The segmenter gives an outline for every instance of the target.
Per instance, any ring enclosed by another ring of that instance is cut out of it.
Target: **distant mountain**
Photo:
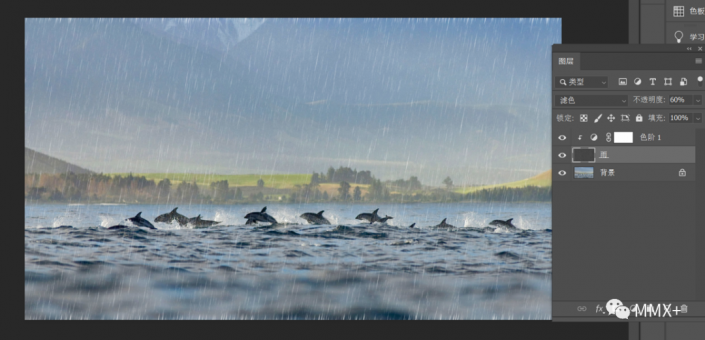
[[[91,171],[83,168],[33,150],[25,147],[25,174],[36,173],[50,173],[52,174],[72,172],[77,174],[82,173],[94,173]]]

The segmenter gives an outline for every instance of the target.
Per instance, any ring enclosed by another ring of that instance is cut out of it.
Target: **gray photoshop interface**
[[[553,297],[552,312],[554,321],[644,322],[705,321],[705,125],[703,121],[705,89],[705,53],[701,44],[634,45],[554,45],[552,56],[552,97],[553,273]]]
[[[638,15],[639,17],[639,43],[644,44],[679,44],[684,45],[705,44],[705,1],[701,0],[640,0]],[[629,42],[636,43],[634,40]]]

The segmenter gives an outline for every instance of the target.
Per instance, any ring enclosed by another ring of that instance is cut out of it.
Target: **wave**
[[[108,228],[115,225],[125,223],[124,218],[116,218],[118,217],[102,214],[98,216],[100,220],[100,225],[105,228]]]

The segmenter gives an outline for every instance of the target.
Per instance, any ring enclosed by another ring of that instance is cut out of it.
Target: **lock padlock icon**
[[[641,114],[637,114],[636,118],[636,122],[643,122],[643,118]]]
[[[679,172],[679,177],[686,177],[686,170],[684,169],[680,169]]]

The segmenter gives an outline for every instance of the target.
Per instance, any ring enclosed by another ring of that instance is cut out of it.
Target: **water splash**
[[[548,229],[544,226],[537,226],[528,218],[523,217],[525,216],[517,216],[512,222],[518,229],[529,230],[541,230]]]
[[[480,216],[480,214],[473,212],[463,213],[463,227],[478,228],[484,228],[488,226],[491,220],[489,218]]]
[[[267,213],[276,219],[280,223],[308,223],[300,217],[301,213],[295,207],[285,206],[279,206],[271,210],[268,207]]]
[[[331,213],[329,214],[325,214],[326,218],[334,225],[353,225],[358,224],[363,222],[365,221],[358,220],[350,217],[346,215],[342,215],[342,216],[335,213]]]
[[[116,218],[118,217],[102,214],[98,216],[100,220],[100,225],[105,228],[108,228],[112,226],[128,222],[129,221],[124,221],[124,219]]]
[[[223,226],[224,225],[243,225],[246,221],[244,218],[245,214],[240,213],[236,213],[229,211],[220,210],[216,210],[213,220],[222,222],[217,225]]]
[[[75,217],[71,217],[67,215],[63,215],[55,218],[54,219],[52,223],[52,228],[56,228],[63,225],[71,225],[72,221],[75,221]]]

